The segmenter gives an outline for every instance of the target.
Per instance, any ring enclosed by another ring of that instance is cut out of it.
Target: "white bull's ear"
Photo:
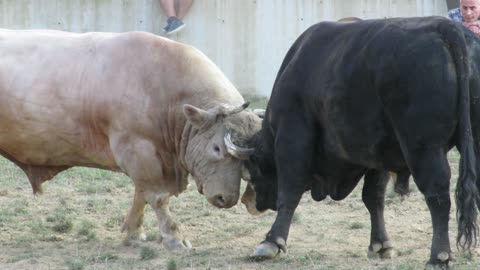
[[[184,114],[186,118],[194,127],[198,128],[202,128],[204,125],[210,121],[212,117],[210,112],[201,109],[189,104],[184,104],[183,109]]]

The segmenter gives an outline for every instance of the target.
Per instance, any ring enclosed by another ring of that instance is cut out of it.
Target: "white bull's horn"
[[[255,148],[245,148],[237,146],[231,141],[231,133],[227,132],[224,137],[224,140],[227,151],[232,156],[241,160],[247,160],[252,153],[254,152]]]
[[[245,102],[244,104],[234,107],[229,107],[225,106],[224,108],[224,112],[223,112],[226,116],[238,113],[246,109],[250,104],[250,102]]]

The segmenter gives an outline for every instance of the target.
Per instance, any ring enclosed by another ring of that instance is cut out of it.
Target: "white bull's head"
[[[195,180],[199,192],[205,195],[210,203],[221,208],[227,208],[237,204],[240,192],[240,182],[242,174],[242,160],[253,150],[240,148],[233,149],[229,142],[246,140],[261,129],[261,118],[255,113],[246,109],[248,102],[240,106],[234,107],[226,105],[220,105],[209,110],[204,110],[188,104],[184,105],[184,114],[192,127],[184,135],[183,140],[187,140],[184,151],[184,161],[188,170]]]

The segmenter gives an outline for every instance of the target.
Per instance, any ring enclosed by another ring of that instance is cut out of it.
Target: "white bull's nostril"
[[[221,195],[216,195],[214,198],[214,200],[215,204],[219,207],[225,207],[226,203],[224,197]]]

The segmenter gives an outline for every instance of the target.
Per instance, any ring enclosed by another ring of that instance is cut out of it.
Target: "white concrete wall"
[[[193,6],[184,20],[187,24],[186,28],[170,38],[196,46],[214,61],[243,93],[269,95],[278,69],[287,50],[299,34],[312,24],[324,20],[336,20],[343,17],[355,16],[365,19],[376,18],[439,15],[444,16],[447,12],[446,1],[442,0],[194,0]],[[146,31],[161,35],[165,19],[158,0],[0,0],[0,27],[20,29],[35,28],[47,28],[78,32],[95,31],[112,31],[116,32],[137,30]]]

